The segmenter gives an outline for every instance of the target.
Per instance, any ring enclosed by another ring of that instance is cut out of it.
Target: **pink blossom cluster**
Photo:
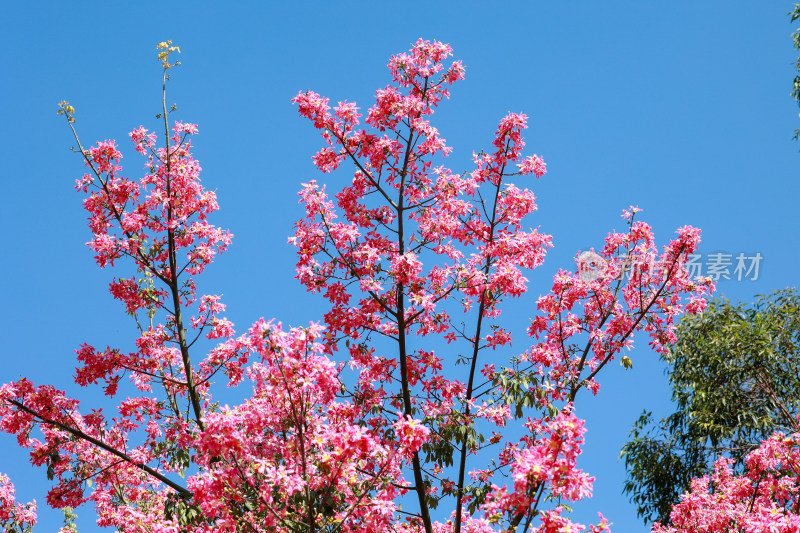
[[[671,524],[666,526],[656,523],[653,528],[653,533],[712,533],[734,531],[750,533],[791,533],[800,531],[800,432],[787,436],[778,431],[749,454],[746,460],[745,471],[741,476],[732,473],[731,460],[724,458],[717,459],[712,474],[692,481],[690,489],[673,508],[670,517]]]
[[[250,329],[248,342],[259,360],[248,368],[247,375],[253,385],[253,397],[235,408],[226,407],[206,418],[206,427],[194,443],[201,472],[188,480],[188,486],[205,517],[214,521],[216,531],[236,531],[241,522],[256,524],[255,531],[283,530],[295,514],[287,503],[295,500],[313,509],[314,505],[302,500],[320,499],[324,504],[307,518],[319,527],[341,523],[344,531],[385,531],[391,527],[396,511],[395,499],[402,493],[402,469],[408,449],[417,449],[426,429],[413,420],[404,421],[397,429],[404,435],[395,442],[386,441],[382,433],[357,424],[363,413],[353,403],[337,401],[340,385],[335,364],[321,354],[323,346],[318,343],[323,330],[318,326],[284,332],[280,326],[262,320]],[[235,513],[246,508],[241,517]]]
[[[576,272],[562,270],[555,276],[551,293],[540,298],[537,305],[541,313],[531,324],[528,334],[541,341],[522,354],[521,359],[535,368],[535,374],[545,387],[546,394],[541,397],[542,402],[573,400],[579,387],[586,387],[596,394],[600,386],[595,378],[600,369],[622,350],[631,348],[634,332],[641,329],[649,333],[651,346],[658,351],[665,351],[668,344],[675,341],[674,324],[676,317],[684,311],[694,313],[701,312],[705,305],[704,297],[713,287],[710,279],[692,280],[685,266],[689,255],[695,251],[699,241],[699,230],[689,227],[679,228],[678,236],[660,251],[656,248],[652,230],[645,222],[633,220],[638,208],[623,213],[628,225],[628,231],[607,234],[604,246],[595,260],[605,263],[599,276],[586,276],[581,267],[586,265],[583,253],[577,257],[578,268]],[[627,279],[621,275],[621,270],[631,257],[655,257],[662,268],[640,269]],[[583,348],[577,349],[575,339],[588,338]],[[689,303],[682,304],[683,296],[688,296]]]
[[[20,504],[16,502],[15,491],[14,486],[6,475],[0,473],[0,526],[3,526],[7,530],[15,528],[21,530],[34,526],[37,518],[36,509],[37,511],[36,503]]]
[[[588,527],[572,522],[564,504],[590,497],[593,478],[578,467],[585,428],[574,403],[580,389],[599,390],[598,373],[643,330],[658,350],[674,339],[674,320],[682,311],[700,312],[711,282],[690,280],[683,266],[698,244],[699,231],[687,227],[659,250],[650,227],[626,210],[627,231],[608,234],[597,257],[605,266],[601,276],[584,276],[579,269],[559,271],[530,326],[530,346],[512,350],[513,333],[500,322],[504,302],[527,293],[529,272],[542,264],[553,238],[528,224],[538,202],[527,185],[547,172],[542,157],[524,154],[527,116],[512,112],[501,119],[486,150],[472,153],[472,169],[455,173],[443,164],[450,150],[431,118],[465,70],[448,45],[419,39],[410,51],[390,58],[391,83],[379,90],[364,120],[355,102],[341,102],[332,109],[328,99],[308,90],[292,100],[320,132],[324,144],[311,159],[322,174],[352,164],[352,178],[334,193],[312,179],[299,192],[304,214],[289,242],[297,248],[296,278],[329,303],[321,325],[285,329],[277,322],[260,320],[238,337],[218,295],[197,295],[196,278],[230,244],[231,234],[206,221],[218,207],[215,195],[200,184],[198,163],[189,152],[196,125],[177,122],[159,148],[156,135],[141,127],[130,134],[135,150],[146,158],[143,178],[124,178],[115,141],[104,141],[82,152],[89,170],[76,184],[85,197],[96,262],[101,267],[132,267],[111,283],[110,291],[136,323],[138,335],[132,348],[79,346],[75,382],[81,386],[100,384],[117,403],[115,411],[85,410],[63,391],[24,379],[0,387],[0,430],[14,435],[54,482],[46,501],[55,508],[94,503],[100,525],[128,532],[286,532],[309,531],[445,533],[608,531],[607,519]],[[662,268],[642,269],[626,279],[618,270],[632,257],[654,257]],[[247,391],[238,406],[220,406],[214,393],[221,384]],[[0,492],[4,516],[27,521],[29,508],[16,507],[7,488]],[[760,505],[782,500],[778,482]],[[73,127],[72,106],[61,107]],[[162,42],[162,55],[179,50]]]
[[[95,236],[89,244],[96,253],[95,258],[99,266],[113,265],[115,260],[124,255],[132,258],[138,267],[155,275],[165,277],[173,274],[168,261],[168,233],[173,236],[175,250],[182,250],[186,261],[180,265],[179,271],[185,270],[191,274],[200,273],[215,254],[226,249],[231,239],[231,234],[207,223],[207,216],[218,209],[215,192],[203,190],[199,180],[200,165],[190,155],[191,135],[197,132],[197,125],[178,123],[173,126],[172,145],[168,148],[155,148],[155,135],[141,127],[131,132],[130,137],[138,152],[147,156],[146,173],[139,181],[122,176],[120,162],[122,155],[117,149],[114,141],[99,142],[84,152],[90,171],[76,182],[76,188],[89,195],[83,203],[89,214],[89,226]],[[144,306],[133,294],[125,298],[125,290],[116,295],[129,307]]]
[[[623,347],[630,349],[635,331],[645,330],[658,350],[673,339],[674,320],[684,309],[683,296],[690,298],[689,311],[700,311],[711,282],[690,280],[683,266],[698,244],[699,231],[685,227],[659,253],[650,226],[634,219],[635,209],[624,212],[628,231],[609,234],[600,255],[612,267],[628,257],[657,256],[664,268],[647,270],[624,281],[617,271],[587,279],[577,271],[559,271],[551,292],[538,300],[539,314],[528,331],[536,342],[499,369],[492,364],[481,373],[486,380],[478,384],[477,363],[484,349],[509,349],[512,334],[497,323],[503,300],[523,295],[528,290],[525,272],[541,265],[552,240],[549,235],[527,228],[526,217],[537,209],[534,193],[511,182],[531,174],[541,178],[547,167],[540,156],[523,156],[526,115],[512,113],[500,120],[489,150],[473,153],[474,170],[456,174],[441,163],[451,150],[429,120],[432,114],[463,74],[460,63],[445,63],[451,51],[445,44],[420,40],[409,53],[396,56],[389,62],[394,84],[378,90],[364,127],[359,127],[359,108],[349,102],[331,110],[326,99],[312,91],[298,93],[294,100],[300,113],[319,129],[325,144],[312,159],[321,172],[332,172],[349,160],[355,169],[351,182],[334,195],[312,180],[299,193],[306,214],[290,241],[298,250],[297,277],[310,291],[322,294],[329,301],[327,351],[334,352],[346,341],[356,382],[347,393],[371,408],[402,409],[403,417],[423,413],[431,432],[423,449],[426,457],[447,457],[450,461],[433,461],[433,474],[426,475],[421,453],[411,460],[415,483],[429,486],[418,498],[422,509],[430,497],[437,501],[455,498],[451,524],[456,532],[468,527],[468,506],[511,531],[539,516],[547,532],[570,522],[561,511],[540,509],[546,498],[582,499],[591,493],[591,478],[575,467],[582,440],[582,424],[571,407],[579,388],[598,390],[597,374]],[[483,446],[483,431],[523,418],[528,412],[527,435],[517,442],[506,442],[496,430]],[[422,531],[436,530],[423,509],[408,523]],[[431,341],[413,338],[438,336],[449,343],[445,355],[433,353]],[[465,361],[470,369],[461,380],[453,377],[455,360]],[[395,345],[393,357],[374,349],[378,338]],[[465,480],[466,463],[489,462],[471,470],[472,483]],[[369,423],[386,428],[388,421],[382,415]],[[514,480],[513,489],[495,482],[504,479]],[[475,406],[478,394],[487,400]]]

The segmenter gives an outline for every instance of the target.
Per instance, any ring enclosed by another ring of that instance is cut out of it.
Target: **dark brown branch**
[[[182,495],[187,496],[191,495],[190,491],[169,479],[152,468],[143,463],[136,462],[130,456],[76,428],[73,428],[54,420],[49,419],[37,413],[23,404],[15,400],[7,399],[7,401],[21,410],[33,416],[41,421],[41,422],[65,431],[78,438],[88,442],[102,449],[145,472],[163,483]]]

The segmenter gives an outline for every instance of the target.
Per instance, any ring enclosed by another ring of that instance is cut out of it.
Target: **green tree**
[[[722,455],[734,459],[736,469],[742,469],[745,456],[775,431],[798,431],[796,415],[800,402],[800,297],[796,289],[786,289],[759,298],[755,303],[734,305],[727,300],[716,300],[700,315],[686,316],[676,329],[677,341],[663,358],[670,366],[668,370],[676,411],[656,424],[650,412],[645,411],[635,424],[622,451],[628,475],[624,491],[636,505],[638,514],[648,523],[657,519],[667,525],[671,507],[688,488],[691,479],[709,474],[715,460]]]

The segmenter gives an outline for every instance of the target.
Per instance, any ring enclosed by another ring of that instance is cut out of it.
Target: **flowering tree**
[[[6,475],[0,473],[0,523],[8,533],[26,533],[31,531],[36,519],[36,504],[17,504],[15,497],[15,488]]]
[[[574,403],[582,388],[597,394],[599,372],[644,330],[657,350],[673,339],[673,319],[682,311],[701,311],[711,281],[692,281],[682,266],[699,241],[699,231],[686,226],[659,251],[650,227],[636,218],[636,207],[624,212],[628,230],[609,234],[598,250],[578,255],[578,268],[558,271],[549,293],[539,299],[527,349],[511,351],[511,333],[500,321],[503,302],[527,292],[526,272],[541,265],[552,237],[524,224],[537,205],[525,182],[546,172],[541,157],[523,155],[526,115],[510,114],[500,121],[489,150],[475,153],[473,170],[457,174],[442,165],[449,150],[430,118],[465,71],[446,44],[419,40],[410,51],[390,59],[391,84],[380,90],[364,121],[355,104],[343,102],[331,110],[326,99],[308,90],[293,98],[301,114],[319,129],[325,144],[312,159],[324,174],[352,164],[352,178],[332,196],[316,180],[303,185],[299,198],[306,211],[290,241],[297,249],[297,279],[330,302],[323,325],[287,329],[262,319],[237,337],[218,296],[198,293],[196,280],[213,258],[229,246],[231,234],[207,222],[217,205],[214,193],[203,189],[190,144],[196,125],[167,121],[166,84],[177,48],[168,42],[158,45],[163,71],[163,140],[141,126],[129,134],[136,151],[146,158],[146,174],[137,181],[123,176],[116,142],[106,140],[86,150],[74,134],[88,171],[75,186],[84,194],[95,258],[101,268],[128,264],[130,276],[114,279],[109,289],[135,321],[139,334],[134,352],[85,344],[78,349],[77,385],[101,384],[113,399],[121,386],[136,392],[119,401],[115,415],[83,410],[62,391],[24,379],[0,387],[0,428],[31,450],[31,463],[45,467],[53,485],[46,501],[56,508],[94,502],[99,524],[123,531],[395,531],[400,532],[579,531],[587,528],[569,521],[564,504],[590,496],[593,478],[576,467],[585,432]],[[246,399],[234,407],[218,407],[211,390],[222,385],[241,388]],[[3,505],[10,520],[21,523],[32,518],[9,499]],[[63,101],[60,110],[74,132],[74,108]],[[608,530],[603,517],[590,531]]]
[[[673,508],[670,517],[670,525],[664,526],[657,522],[653,529],[653,533],[710,533],[723,532],[772,533],[776,532],[787,533],[800,531],[800,433],[796,432],[788,436],[778,431],[747,456],[744,474],[734,475],[731,465],[734,461],[724,457],[717,460],[712,474],[693,480],[690,489]],[[795,430],[800,429],[795,423]]]

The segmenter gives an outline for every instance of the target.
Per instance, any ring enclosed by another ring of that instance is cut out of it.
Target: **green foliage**
[[[677,341],[663,358],[670,366],[668,371],[677,411],[655,424],[649,412],[644,412],[632,429],[629,440],[622,449],[628,475],[624,490],[646,522],[657,520],[667,524],[671,507],[688,488],[692,478],[707,475],[715,459],[722,455],[734,459],[736,468],[741,469],[745,455],[776,430],[787,432],[797,430],[796,415],[800,402],[800,296],[794,288],[759,297],[753,305],[734,305],[725,299],[712,302],[703,314],[685,317],[677,327]]]
[[[60,531],[63,533],[71,532],[72,533],[77,533],[77,527],[76,523],[77,515],[74,511],[72,507],[66,507],[62,509],[64,517],[64,524]]]
[[[204,523],[203,515],[201,510],[198,506],[191,503],[190,498],[179,494],[173,494],[167,500],[164,507],[166,519],[177,519],[178,523],[181,527],[187,528],[190,526],[196,526]]]
[[[5,533],[33,533],[33,528],[28,525],[21,525],[17,523],[11,523],[6,526]]]

